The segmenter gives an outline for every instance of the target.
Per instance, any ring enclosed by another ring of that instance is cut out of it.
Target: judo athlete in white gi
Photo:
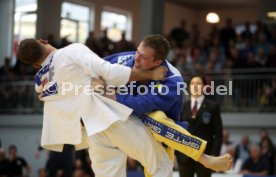
[[[178,120],[183,104],[183,90],[179,90],[178,86],[180,85],[185,86],[181,75],[175,67],[165,60],[169,47],[168,41],[162,35],[149,35],[144,38],[138,47],[136,52],[125,52],[112,55],[105,58],[105,60],[114,63],[122,64],[131,68],[138,68],[147,71],[161,65],[169,69],[164,81],[153,81],[134,83],[128,84],[128,87],[124,87],[128,90],[121,93],[118,89],[115,99],[119,102],[133,109],[134,111],[132,116],[138,117],[143,121],[146,126],[150,127],[155,138],[159,141],[169,146],[167,149],[172,159],[173,159],[173,148],[187,155],[193,159],[201,163],[206,167],[218,171],[223,171],[227,170],[231,167],[232,161],[230,154],[218,157],[212,157],[204,154],[207,142],[204,140],[192,135],[182,127],[183,125]],[[139,87],[144,85],[144,90],[148,91],[139,94]],[[94,80],[93,84],[97,82],[101,85],[101,81]],[[168,89],[166,94],[162,94],[166,92],[165,87]],[[153,111],[157,111],[158,112],[150,113]],[[144,115],[147,113],[151,114]]]
[[[91,86],[91,78],[100,76],[106,80],[107,84],[120,85],[125,85],[128,81],[135,80],[162,80],[167,72],[165,68],[161,67],[156,70],[146,72],[115,64],[111,64],[103,60],[85,46],[81,44],[73,44],[58,50],[47,43],[47,41],[31,39],[26,39],[21,42],[18,48],[17,56],[22,62],[42,67],[35,76],[36,90],[41,94],[40,99],[44,101],[43,126],[41,144],[44,148],[55,151],[62,151],[63,145],[68,144],[75,145],[76,149],[89,148],[89,152],[92,163],[92,167],[95,173],[96,177],[126,177],[126,160],[127,156],[137,159],[142,165],[146,167],[151,175],[155,177],[171,177],[173,165],[164,149],[160,146],[140,120],[128,118],[133,110],[119,103],[96,94],[87,94],[84,87]],[[67,88],[68,83],[75,85],[72,89]],[[100,149],[101,145],[109,148]],[[81,119],[84,124],[84,129],[81,125]]]

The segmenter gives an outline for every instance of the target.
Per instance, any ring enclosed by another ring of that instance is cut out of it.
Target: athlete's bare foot
[[[199,162],[207,168],[211,169],[215,171],[218,171],[223,172],[231,169],[232,165],[232,158],[230,154],[225,154],[221,156],[215,157],[204,154],[203,154],[198,161]]]

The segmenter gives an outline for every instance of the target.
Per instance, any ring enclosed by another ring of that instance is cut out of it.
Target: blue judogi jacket
[[[165,60],[162,65],[169,69],[164,81],[151,81],[145,85],[138,82],[133,82],[127,85],[128,93],[120,92],[117,91],[117,101],[133,109],[134,111],[133,113],[139,117],[146,113],[154,111],[159,110],[163,111],[168,117],[176,121],[179,120],[181,111],[183,106],[183,92],[180,88],[184,88],[184,82],[180,73],[175,67]],[[112,63],[115,63],[127,66],[132,68],[134,65],[135,53],[137,52],[134,51],[130,52],[125,52],[111,55],[105,58],[104,59]],[[142,92],[144,91],[148,90],[148,92]],[[142,94],[139,94],[139,90]]]
[[[154,119],[148,114],[144,114],[156,111],[163,111],[166,115],[168,117],[174,120],[175,123],[185,129],[187,129],[188,125],[187,121],[180,122],[179,120],[183,105],[183,95],[186,87],[179,71],[168,62],[165,60],[162,65],[168,69],[167,75],[163,81],[149,81],[146,85],[138,82],[132,82],[123,88],[125,92],[118,92],[121,88],[117,88],[117,97],[117,101],[133,109],[133,113],[138,116],[141,121],[154,132],[159,135],[165,138],[162,142],[173,141],[179,144],[178,148],[179,147],[186,146],[190,146],[193,148],[190,144],[197,145],[199,150],[204,143],[197,138],[193,137],[188,134],[183,133],[179,127],[175,126],[171,127],[166,123],[156,119]],[[105,58],[108,62],[124,65],[132,68],[134,66],[135,52],[125,52],[112,55]],[[139,95],[139,91],[141,92]]]

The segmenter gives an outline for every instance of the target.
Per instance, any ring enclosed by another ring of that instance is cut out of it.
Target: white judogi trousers
[[[109,128],[104,131],[88,137],[89,153],[90,157],[92,161],[92,167],[96,177],[126,177],[126,168],[127,156],[137,160],[144,166],[153,177],[172,177],[173,167],[173,162],[170,160],[168,155],[165,151],[161,144],[156,141],[152,135],[147,127],[137,118],[130,116],[129,120],[123,121],[118,121],[112,124]]]

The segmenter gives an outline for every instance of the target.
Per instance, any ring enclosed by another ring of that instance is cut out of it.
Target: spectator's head
[[[194,50],[194,57],[192,58],[197,59],[201,56],[201,54],[202,52],[200,48],[198,47],[197,46]]]
[[[256,61],[255,56],[253,52],[249,52],[247,56],[247,64],[254,64]]]
[[[192,97],[197,98],[203,95],[203,91],[205,84],[206,86],[206,81],[204,77],[199,74],[197,74],[192,76],[190,81],[189,83],[189,87],[190,93]]]
[[[102,37],[105,38],[109,37],[108,36],[108,28],[104,28],[101,33],[102,33]]]
[[[245,23],[245,28],[246,30],[250,30],[250,22],[248,21],[246,22]]]
[[[170,46],[168,41],[164,36],[157,34],[152,34],[154,35],[149,35],[144,38],[139,45],[135,56],[135,62],[134,67],[139,69],[146,70],[152,69],[162,64],[166,58],[168,54]]]
[[[271,45],[269,49],[269,53],[270,55],[275,56],[275,54],[276,56],[276,45]],[[274,61],[275,59],[275,57],[274,57]]]
[[[86,175],[84,171],[80,169],[78,169],[73,172],[73,176],[71,177],[85,177]]]
[[[261,151],[259,145],[255,144],[251,146],[250,149],[250,157],[254,160],[259,160],[259,159],[261,156]]]
[[[258,31],[261,30],[261,29],[263,25],[263,23],[259,20],[258,19],[255,23],[256,26]]]
[[[121,40],[126,40],[126,32],[124,30],[121,34]]]
[[[218,59],[218,53],[216,51],[212,51],[209,56],[209,62],[214,63],[216,63]]]
[[[229,133],[225,128],[223,131],[223,142],[224,144],[228,144],[229,140]]]
[[[234,157],[236,152],[235,151],[235,147],[231,145],[227,146],[226,154],[227,153],[228,153],[233,157]]]
[[[44,168],[42,168],[38,170],[38,177],[46,177],[47,176],[46,171]]]
[[[251,39],[245,39],[244,42],[245,42],[245,46],[247,49],[252,47],[253,43]]]
[[[245,146],[247,146],[249,143],[249,137],[246,135],[244,135],[241,140],[241,144]]]
[[[94,38],[94,31],[89,31],[89,35],[88,33],[89,37]]]
[[[15,158],[17,155],[17,147],[14,145],[10,145],[9,148],[9,154],[10,158]]]
[[[5,57],[4,62],[4,66],[6,67],[10,67],[11,59],[9,57]]]
[[[82,167],[82,161],[80,159],[76,159],[75,162],[75,169],[81,169]]]
[[[4,158],[5,160],[5,152],[3,148],[0,148],[0,160],[1,162]]]
[[[262,141],[262,139],[267,138],[269,138],[269,134],[267,129],[263,129],[261,130],[259,136],[260,134],[260,141]]]
[[[262,153],[266,153],[270,150],[273,149],[273,144],[270,138],[263,138],[260,143],[261,148],[262,152]]]
[[[227,18],[225,22],[227,27],[232,27],[232,23],[233,23],[231,18]]]
[[[26,64],[37,65],[41,65],[41,64],[47,56],[46,49],[47,49],[46,47],[50,46],[47,41],[42,40],[30,39],[23,39],[19,45],[17,52],[17,58],[21,61]]]
[[[180,27],[183,29],[185,29],[187,25],[187,24],[186,20],[182,19],[180,22]]]
[[[258,39],[260,43],[265,43],[267,41],[266,34],[265,33],[261,33],[258,35]]]
[[[63,177],[64,175],[64,171],[62,169],[58,169],[56,173],[56,177]]]
[[[262,47],[260,47],[257,52],[259,52],[257,54],[260,59],[265,59],[266,58],[265,49]]]
[[[234,47],[233,46],[230,50],[230,54],[232,59],[239,59],[239,57],[240,53],[238,49]]]
[[[47,38],[48,41],[54,41],[55,39],[54,33],[53,35],[52,33],[48,35]]]

